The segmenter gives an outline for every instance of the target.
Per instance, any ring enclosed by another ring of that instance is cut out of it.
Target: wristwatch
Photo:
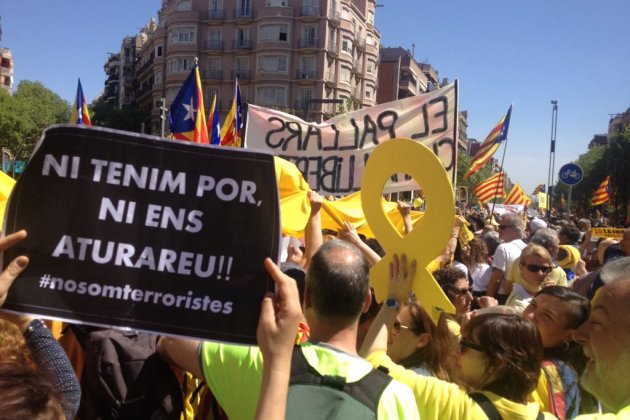
[[[395,298],[389,297],[385,302],[388,308],[392,309],[397,310],[400,308],[400,304],[398,302]]]

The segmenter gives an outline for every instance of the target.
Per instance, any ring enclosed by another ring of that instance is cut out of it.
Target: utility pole
[[[160,104],[161,116],[160,114],[161,122],[161,137],[165,137],[165,131],[166,113],[168,110],[165,103],[165,98],[161,98],[160,100]]]
[[[551,100],[552,108],[551,140],[550,154],[549,167],[548,177],[547,192],[547,215],[548,221],[550,218],[550,213],[553,190],[555,158],[555,149],[557,126],[557,122],[558,100]]]

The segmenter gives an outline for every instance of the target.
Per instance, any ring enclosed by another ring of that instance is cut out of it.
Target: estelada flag
[[[531,200],[524,192],[519,183],[515,183],[510,192],[504,200],[504,204],[519,205],[523,205],[528,206],[531,204]]]
[[[217,99],[216,95],[214,95],[210,111],[208,116],[209,128],[209,134],[210,144],[215,145],[221,145],[221,128],[219,120],[219,114],[217,104]]]
[[[91,122],[90,118],[87,104],[83,93],[81,83],[79,78],[78,83],[77,91],[71,115],[70,120],[70,124],[82,124],[87,126],[91,126]]]
[[[181,140],[188,140],[197,143],[209,144],[208,131],[206,123],[202,87],[197,63],[195,64],[170,107],[169,117],[170,129],[174,138]]]
[[[237,79],[235,85],[235,94],[232,103],[221,132],[221,146],[241,147],[242,143],[243,110],[242,108],[241,93]]]
[[[597,190],[593,193],[592,198],[592,205],[597,206],[605,203],[610,200],[609,192],[608,183],[609,185],[610,176],[607,176],[605,180],[601,183]]]
[[[495,198],[501,198],[505,197],[504,182],[504,172],[500,172],[481,182],[476,186],[474,191],[478,198],[481,203],[485,203]]]
[[[499,147],[501,143],[507,139],[508,132],[511,116],[512,106],[510,106],[507,113],[503,116],[497,125],[493,129],[481,145],[474,157],[469,170],[465,177],[468,178],[481,169],[492,157]]]

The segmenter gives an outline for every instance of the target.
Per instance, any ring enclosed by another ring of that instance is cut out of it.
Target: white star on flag
[[[197,112],[197,111],[194,106],[194,102],[192,97],[191,96],[190,103],[191,104],[182,104],[184,108],[185,108],[187,113],[183,119],[185,121],[190,119],[191,120],[195,121],[195,112]]]

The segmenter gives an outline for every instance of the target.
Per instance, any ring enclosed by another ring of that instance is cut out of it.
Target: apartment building
[[[235,80],[238,79],[244,102],[281,109],[320,122],[327,113],[335,112],[337,104],[331,102],[352,98],[363,107],[376,104],[378,58],[380,35],[374,25],[376,0],[164,0],[158,15],[158,24],[147,33],[147,39],[140,48],[135,68],[135,103],[139,108],[150,112],[151,116],[145,125],[150,133],[160,133],[160,100],[165,97],[167,106],[173,100],[197,58],[203,86],[206,109],[216,94],[221,117],[226,116],[233,95]]]
[[[7,48],[2,48],[0,59],[0,87],[6,91],[10,94],[12,94],[13,82],[13,59],[11,51]]]
[[[380,52],[380,62],[378,68],[378,76],[379,84],[377,92],[377,103],[383,103],[418,95],[435,89],[449,82],[446,78],[440,84],[437,70],[430,64],[417,62],[411,52],[400,47],[381,47]],[[457,145],[459,153],[468,153],[469,146],[467,137],[468,117],[467,111],[461,111],[458,116],[458,138]]]

